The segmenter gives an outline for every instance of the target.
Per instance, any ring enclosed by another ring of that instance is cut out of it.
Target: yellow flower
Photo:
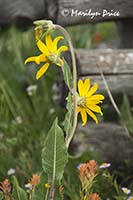
[[[50,35],[46,35],[46,39],[45,40],[46,44],[45,44],[40,40],[37,41],[37,45],[39,49],[41,52],[41,54],[37,56],[30,57],[25,60],[25,64],[29,62],[35,62],[37,64],[44,63],[41,67],[37,72],[36,77],[37,80],[46,72],[51,63],[53,63],[59,66],[62,66],[63,62],[63,61],[60,56],[61,52],[69,50],[67,46],[62,46],[58,48],[57,47],[58,42],[62,39],[65,39],[61,36],[56,37],[52,42],[52,39]]]
[[[44,186],[47,190],[48,189],[51,187],[49,183],[45,183]]]
[[[98,120],[96,116],[93,112],[100,113],[102,116],[103,114],[100,107],[96,104],[102,103],[102,101],[104,98],[104,96],[100,94],[93,94],[97,91],[98,87],[98,85],[96,82],[91,88],[90,85],[90,79],[86,79],[84,82],[81,80],[78,81],[78,88],[79,94],[77,98],[77,106],[78,112],[80,112],[82,119],[83,123],[82,124],[83,127],[87,122],[87,113],[96,123],[97,125],[98,121]]]

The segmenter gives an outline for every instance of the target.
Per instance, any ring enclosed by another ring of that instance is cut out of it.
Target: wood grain
[[[61,24],[65,26],[77,24],[82,24],[99,22],[100,21],[115,20],[127,18],[133,18],[133,11],[132,13],[133,7],[133,1],[129,0],[111,0],[113,1],[100,0],[96,1],[92,0],[69,0],[59,0],[58,5],[58,12],[57,23]],[[104,16],[106,17],[99,16],[95,17],[92,19],[88,16],[71,16],[72,10],[85,11],[91,9],[92,9],[92,12],[102,12],[102,11],[104,8],[108,10],[109,11],[113,10],[114,11],[118,11],[120,12],[120,16],[118,17],[117,15],[116,17],[112,16]],[[64,10],[68,10],[65,12],[66,16],[65,14],[64,16]],[[67,11],[69,11],[69,14],[67,15]]]
[[[106,93],[104,84],[102,78],[101,79],[99,68],[97,67],[97,63],[99,65],[104,74],[109,87],[112,93],[127,93],[131,96],[133,97],[133,50],[125,50],[127,49],[121,50],[116,49],[110,50],[112,49],[92,50],[86,50],[78,49],[80,50],[76,50],[77,58],[79,59],[80,65],[80,72],[79,77],[83,79],[90,77],[92,81],[92,83],[97,82],[99,85],[99,90]]]

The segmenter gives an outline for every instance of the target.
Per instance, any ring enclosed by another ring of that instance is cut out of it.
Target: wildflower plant
[[[63,76],[66,84],[69,90],[68,95],[66,98],[66,107],[67,111],[65,117],[62,129],[58,123],[58,118],[56,117],[53,123],[51,128],[48,132],[47,136],[44,142],[44,147],[42,150],[42,172],[38,175],[34,174],[25,186],[28,194],[20,187],[17,180],[13,174],[12,176],[13,187],[11,191],[10,182],[6,181],[7,192],[9,197],[6,199],[23,200],[57,200],[64,199],[63,176],[66,165],[68,161],[68,149],[74,135],[76,129],[77,123],[77,117],[79,112],[81,115],[82,122],[83,127],[87,122],[87,113],[97,124],[98,122],[97,116],[93,112],[103,115],[99,104],[103,102],[104,98],[103,94],[95,94],[98,88],[98,84],[96,82],[91,88],[91,83],[90,79],[82,80],[78,80],[78,92],[77,89],[77,79],[76,64],[74,52],[71,40],[68,34],[65,29],[58,25],[53,24],[51,21],[40,20],[33,23],[36,25],[35,30],[35,34],[36,42],[37,46],[40,51],[39,55],[30,57],[25,60],[25,64],[30,62],[34,62],[38,65],[40,65],[39,70],[37,70],[36,77],[37,80],[41,78],[47,71],[49,67],[59,67],[62,71]],[[81,192],[81,199],[87,200],[89,199],[96,200],[100,200],[99,194],[91,192],[90,194],[94,180],[97,175],[97,170],[98,168],[96,162],[93,160],[85,164],[80,165],[79,175],[82,187]],[[73,70],[72,75],[70,68],[68,64],[61,53],[68,50],[71,52]],[[60,31],[64,36],[61,35],[53,38],[51,32],[55,32],[56,30]],[[59,41],[66,39],[68,45],[64,45],[58,46]],[[1,190],[5,196],[5,190],[3,189],[3,185],[5,182],[1,182]],[[27,92],[32,95],[31,87]],[[85,192],[85,199],[83,193],[83,192]],[[34,88],[35,90],[38,88]]]
[[[92,187],[93,186],[95,177],[98,175],[98,166],[95,160],[91,160],[87,163],[84,163],[80,165],[79,170],[79,176],[81,183],[82,187],[81,188],[80,195],[80,199],[83,200],[93,199],[100,200],[100,199],[99,195],[95,193],[91,193]]]

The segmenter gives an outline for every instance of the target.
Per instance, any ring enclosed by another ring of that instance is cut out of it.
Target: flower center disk
[[[83,108],[87,107],[86,106],[86,97],[82,96],[80,96],[82,97],[78,96],[77,101],[77,105]]]

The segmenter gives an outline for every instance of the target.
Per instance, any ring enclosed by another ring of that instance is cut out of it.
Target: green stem
[[[32,191],[31,189],[29,196],[29,200],[32,200]]]
[[[73,75],[73,125],[71,133],[69,137],[67,138],[66,143],[67,148],[68,148],[71,141],[74,135],[76,129],[77,123],[77,101],[76,97],[77,89],[77,76],[76,61],[75,57],[74,50],[71,40],[71,39],[68,33],[64,28],[59,25],[55,25],[55,29],[59,30],[63,33],[65,37],[68,42],[68,44],[69,46],[72,59]]]
[[[48,200],[49,189],[48,188],[45,196],[45,200]]]

